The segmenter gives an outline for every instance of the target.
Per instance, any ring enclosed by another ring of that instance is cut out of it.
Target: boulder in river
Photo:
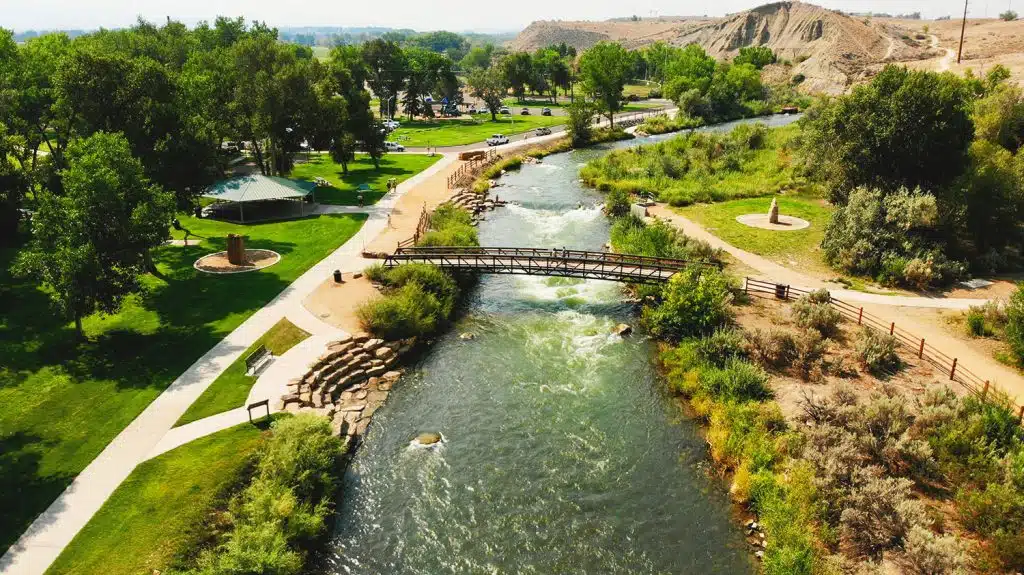
[[[612,333],[621,337],[625,337],[630,335],[633,331],[632,327],[624,323],[620,323],[613,328]]]
[[[443,442],[444,438],[439,432],[427,432],[419,434],[413,442],[421,446],[432,446]]]
[[[466,341],[475,339],[475,335],[472,333],[467,332],[465,333],[460,334],[459,338],[462,340],[466,340]]]

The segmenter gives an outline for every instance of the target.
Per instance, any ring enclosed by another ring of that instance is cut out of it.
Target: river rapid
[[[696,424],[684,418],[656,371],[655,346],[641,330],[626,339],[610,334],[616,323],[636,324],[636,307],[624,301],[620,285],[603,281],[517,276],[485,276],[468,295],[456,327],[445,334],[405,376],[373,422],[346,475],[325,571],[340,574],[432,574],[455,573],[532,574],[655,574],[754,573],[754,565],[721,483],[706,474],[706,449]],[[600,212],[601,195],[578,183],[578,169],[586,162],[614,148],[665,140],[666,135],[555,155],[504,176],[492,194],[514,203],[489,214],[480,227],[481,245],[600,250],[608,240],[609,224]],[[417,433],[443,433],[444,443],[432,449],[410,446]],[[775,117],[759,121],[778,126],[793,119]]]

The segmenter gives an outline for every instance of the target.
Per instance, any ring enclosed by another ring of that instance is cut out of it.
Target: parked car
[[[529,108],[525,107],[524,106],[521,110],[520,114],[523,115],[530,115],[530,113]]]
[[[502,134],[494,134],[486,140],[487,146],[495,146],[509,143],[509,138]]]
[[[405,150],[404,146],[396,142],[389,141],[385,141],[384,144],[386,150],[390,152],[404,152]]]
[[[510,115],[511,113],[510,109],[506,106],[502,106],[499,111],[500,114],[506,115]]]
[[[541,114],[544,116],[552,116],[552,112],[551,108],[547,107],[543,107],[542,110]]]
[[[536,134],[537,136],[541,136],[550,135],[552,132],[550,128],[546,127],[541,127],[536,130]]]
[[[401,124],[397,121],[392,119],[388,119],[383,123],[384,127],[389,130],[394,130],[399,128]]]

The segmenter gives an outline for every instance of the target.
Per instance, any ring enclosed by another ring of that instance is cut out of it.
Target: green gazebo
[[[305,205],[313,193],[316,185],[312,182],[297,181],[279,177],[252,174],[219,181],[208,188],[201,196],[215,201],[207,209],[214,218],[230,221],[245,222],[302,217],[308,214]]]

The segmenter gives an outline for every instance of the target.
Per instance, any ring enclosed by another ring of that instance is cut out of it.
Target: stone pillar
[[[227,248],[229,262],[233,265],[244,265],[245,261],[245,257],[244,236],[233,234],[229,234],[227,238]]]
[[[769,223],[774,224],[779,224],[779,210],[777,200],[773,197],[769,211]]]

